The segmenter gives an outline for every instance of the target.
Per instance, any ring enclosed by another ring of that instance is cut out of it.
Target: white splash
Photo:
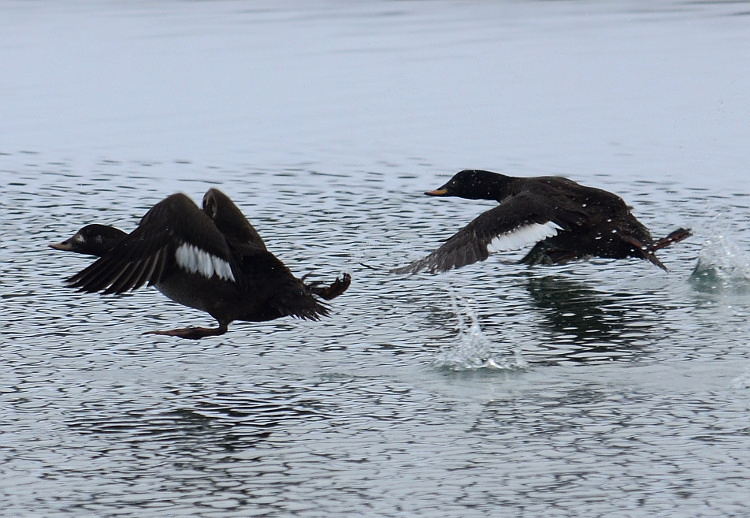
[[[190,273],[198,273],[209,279],[215,275],[224,280],[235,281],[230,264],[226,261],[203,250],[194,245],[187,243],[183,243],[177,249],[175,253],[175,258],[178,265],[182,268]]]
[[[494,238],[488,246],[488,251],[493,252],[518,249],[556,235],[563,228],[551,221],[543,224],[534,223],[518,227],[512,231],[502,234]]]
[[[458,320],[459,335],[455,338],[455,343],[443,348],[437,356],[434,362],[435,367],[458,371],[491,370],[498,370],[509,371],[528,368],[528,364],[522,356],[519,348],[512,350],[512,356],[504,358],[497,357],[494,350],[499,346],[491,342],[482,331],[477,320],[476,313],[470,306],[471,301],[467,301],[463,311],[459,310],[455,295],[450,293],[453,310]]]
[[[708,238],[699,254],[698,262],[691,276],[691,280],[703,291],[734,291],[747,292],[750,287],[750,257],[747,252],[740,248],[737,243],[738,236],[724,233],[717,233]]]

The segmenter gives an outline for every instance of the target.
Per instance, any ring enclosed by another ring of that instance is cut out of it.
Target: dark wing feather
[[[151,285],[158,283],[175,267],[175,250],[183,242],[199,244],[200,248],[211,254],[226,260],[232,265],[233,272],[238,269],[233,263],[231,253],[225,240],[207,215],[202,211],[184,194],[174,194],[157,204],[144,215],[136,229],[101,258],[85,269],[68,279],[68,285],[87,292],[120,293],[139,288],[147,282]]]
[[[501,235],[511,233],[526,225],[537,223],[538,224],[554,223],[564,230],[568,230],[582,221],[584,216],[582,212],[542,203],[540,197],[525,192],[505,200],[501,205],[483,213],[450,238],[436,250],[424,258],[393,271],[397,273],[415,273],[422,270],[426,270],[431,273],[440,272],[486,260],[490,253],[488,247],[494,239]]]
[[[253,245],[245,244],[242,248],[242,265],[244,290],[258,300],[266,301],[260,312],[268,312],[257,319],[263,320],[288,316],[311,320],[319,320],[321,316],[327,316],[329,312],[328,306],[322,301],[318,300],[302,280],[296,278],[290,270],[276,257],[270,252]]]
[[[203,211],[213,222],[216,227],[230,243],[242,244],[257,249],[266,250],[265,244],[257,231],[231,199],[218,189],[212,188],[207,191],[203,199]]]

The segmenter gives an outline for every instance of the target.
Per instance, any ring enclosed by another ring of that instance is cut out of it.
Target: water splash
[[[737,239],[725,233],[715,233],[715,235],[708,239],[700,253],[697,265],[691,275],[691,282],[701,291],[713,292],[730,291],[750,292],[750,254],[738,247]]]
[[[439,368],[455,371],[496,370],[518,370],[527,368],[528,364],[523,357],[519,348],[514,348],[503,353],[498,354],[497,348],[498,344],[491,342],[482,331],[478,321],[476,312],[471,306],[473,300],[469,299],[463,303],[463,308],[459,308],[458,300],[454,293],[450,292],[452,309],[457,318],[457,326],[459,333],[454,342],[442,348],[434,361],[434,365]]]

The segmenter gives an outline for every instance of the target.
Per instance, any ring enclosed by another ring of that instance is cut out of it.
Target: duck
[[[395,273],[415,273],[423,270],[432,273],[444,272],[486,260],[493,251],[518,249],[533,244],[532,249],[518,262],[528,265],[553,265],[593,257],[619,259],[632,257],[647,260],[666,271],[666,267],[655,255],[656,251],[683,240],[692,235],[689,229],[679,228],[663,238],[654,240],[646,226],[638,221],[622,198],[608,191],[582,185],[572,180],[559,176],[515,177],[484,170],[462,170],[439,188],[424,193],[430,197],[456,197],[473,200],[496,200],[500,205],[481,214],[428,255],[405,266],[395,269]]]
[[[297,278],[286,265],[268,250],[260,235],[230,198],[216,188],[211,188],[204,194],[201,210],[187,195],[180,193],[172,194],[152,207],[141,219],[137,227],[129,234],[115,227],[98,224],[84,226],[69,239],[48,245],[54,249],[98,257],[95,262],[66,280],[66,286],[88,293],[119,294],[138,289],[145,284],[152,286],[175,302],[208,313],[217,321],[217,328],[191,327],[167,330],[149,331],[143,334],[163,335],[189,339],[197,339],[225,334],[232,321],[267,321],[287,316],[316,321],[330,314],[327,302],[344,293],[351,283],[351,276],[345,273],[329,285]]]

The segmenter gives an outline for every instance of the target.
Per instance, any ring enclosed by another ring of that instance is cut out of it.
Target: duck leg
[[[519,264],[525,264],[531,266],[539,264],[551,264],[551,261],[547,254],[550,249],[549,245],[543,241],[536,244],[523,258],[519,260]]]
[[[681,241],[691,236],[692,234],[690,230],[688,229],[679,228],[671,233],[665,237],[660,239],[653,243],[648,246],[648,249],[653,252],[670,245]]]
[[[556,248],[551,247],[543,241],[536,244],[530,252],[519,261],[520,264],[526,264],[530,266],[539,264],[543,265],[564,264],[582,258],[582,254],[576,251]]]
[[[148,331],[142,334],[148,334],[168,336],[174,336],[189,339],[199,339],[204,337],[221,335],[227,332],[228,328],[228,323],[223,322],[219,322],[219,326],[215,328],[192,327],[160,331]]]
[[[647,244],[632,236],[626,235],[622,235],[621,238],[626,242],[632,245],[636,251],[640,254],[640,256],[648,260],[665,271],[668,271],[667,267],[656,257],[654,252],[659,248],[653,248],[654,244]]]
[[[547,252],[547,256],[549,260],[552,264],[565,264],[583,258],[584,254],[574,250],[556,249],[552,249]]]
[[[308,289],[314,294],[319,296],[325,300],[331,300],[342,294],[347,290],[351,283],[351,277],[348,273],[344,273],[341,277],[336,279],[330,286],[319,286],[319,283],[312,283],[307,285]]]
[[[623,240],[630,244],[646,259],[668,272],[668,270],[655,255],[655,252],[670,245],[681,241],[692,235],[690,230],[679,228],[665,237],[650,243],[645,243],[632,236],[621,236]]]

